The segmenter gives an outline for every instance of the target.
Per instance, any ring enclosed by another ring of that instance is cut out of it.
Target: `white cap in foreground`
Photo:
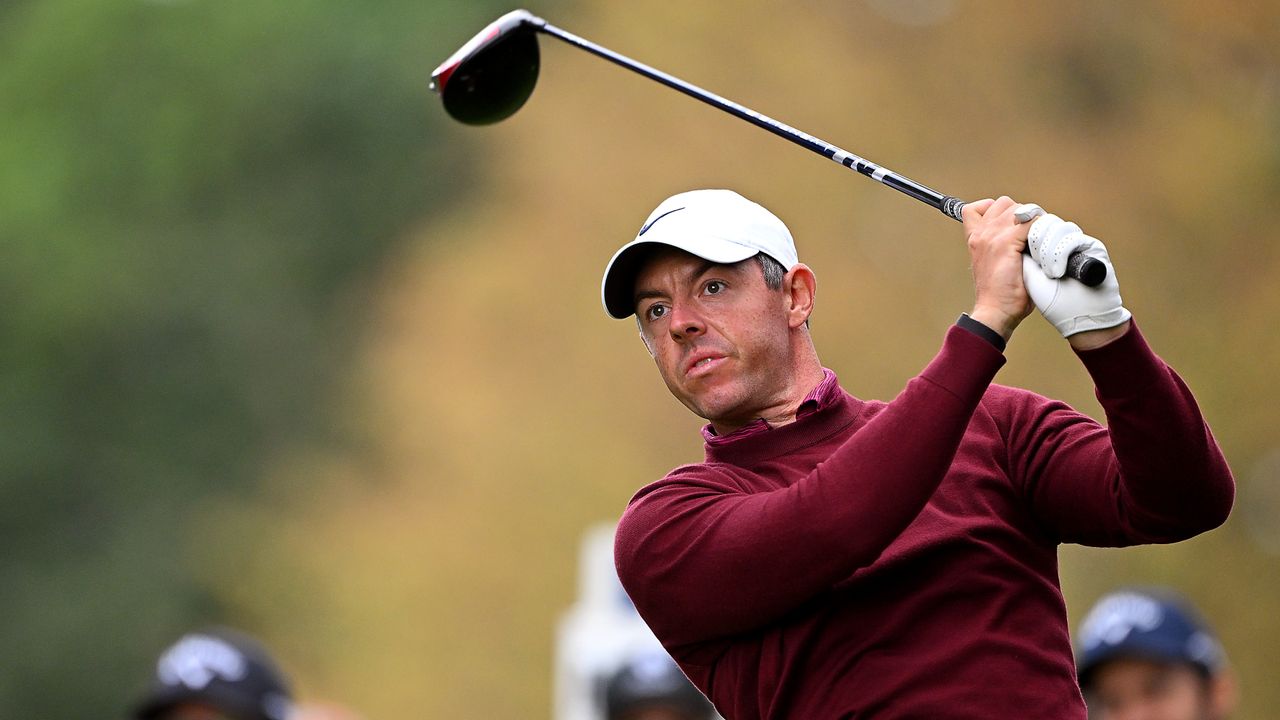
[[[788,270],[799,262],[792,235],[782,221],[763,207],[730,190],[720,189],[703,189],[677,194],[662,202],[648,217],[634,240],[617,251],[606,268],[602,283],[602,299],[605,310],[612,318],[623,319],[634,313],[634,283],[647,247],[656,244],[671,246],[712,262],[732,264],[762,253],[772,257]]]

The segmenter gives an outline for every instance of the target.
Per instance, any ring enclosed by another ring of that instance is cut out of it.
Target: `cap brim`
[[[740,262],[758,254],[759,250],[730,241],[712,237],[701,237],[691,241],[683,238],[673,241],[656,238],[637,239],[619,249],[607,265],[602,282],[602,301],[607,314],[616,319],[624,319],[635,313],[635,279],[648,254],[657,246],[672,247],[712,262],[726,264]]]

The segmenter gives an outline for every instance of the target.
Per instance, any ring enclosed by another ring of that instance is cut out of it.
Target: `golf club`
[[[510,12],[492,23],[464,45],[433,72],[430,88],[440,95],[447,113],[460,122],[475,125],[491,124],[502,120],[517,112],[532,94],[539,73],[540,57],[535,32],[542,32],[672,88],[758,126],[929,205],[959,221],[965,202],[953,196],[945,195],[847,151],[729,100],[558,28],[522,9]],[[1107,277],[1105,263],[1080,253],[1072,253],[1065,274],[1091,286],[1097,286]]]

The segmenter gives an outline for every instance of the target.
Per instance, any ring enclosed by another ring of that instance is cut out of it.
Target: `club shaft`
[[[961,211],[965,202],[953,196],[945,195],[868,160],[718,95],[554,26],[534,15],[524,20],[537,30],[660,83],[753,124],[832,160],[846,167],[933,207],[957,221],[962,221]],[[1066,275],[1095,287],[1105,280],[1107,273],[1105,263],[1078,252],[1069,257]]]
[[[927,204],[958,220],[964,203],[958,199],[941,193],[850,152],[716,94],[601,46],[539,19],[533,23],[537,30],[619,65],[742,119],[819,154],[863,175]]]

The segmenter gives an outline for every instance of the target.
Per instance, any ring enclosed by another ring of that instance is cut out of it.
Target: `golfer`
[[[945,333],[937,356],[889,403],[856,399],[821,365],[807,326],[816,304],[816,274],[799,260],[789,231],[774,214],[728,190],[699,190],[673,196],[655,208],[634,240],[615,253],[602,280],[603,305],[613,318],[637,317],[641,337],[672,395],[705,420],[705,462],[678,468],[633,496],[616,530],[615,559],[621,581],[642,616],[692,681],[728,720],[890,718],[1085,718],[1056,567],[1058,543],[1110,546],[1179,541],[1222,524],[1233,505],[1234,480],[1186,385],[1148,346],[1123,304],[1106,249],[1071,223],[1005,197],[972,202],[963,211],[976,295],[975,307]],[[1108,420],[1106,428],[1060,402],[993,383],[1013,331],[1035,306],[1063,334],[1091,377]],[[1060,278],[1073,250],[1105,261],[1108,279],[1095,289]],[[873,348],[894,342],[894,317],[884,315],[879,332],[847,340]]]

